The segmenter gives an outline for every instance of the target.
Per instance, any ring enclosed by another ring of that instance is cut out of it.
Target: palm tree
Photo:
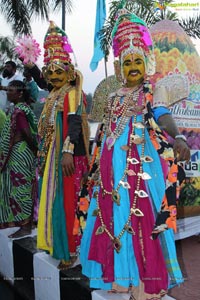
[[[165,19],[177,21],[179,24],[190,37],[196,38],[200,38],[200,15],[195,18],[190,17],[186,19],[180,19],[177,14],[170,11],[169,4],[173,2],[173,0],[158,1],[146,0],[135,0],[137,1],[129,0],[113,0],[110,5],[109,12],[109,16],[105,23],[104,28],[100,31],[101,47],[104,52],[106,60],[109,54],[112,42],[111,36],[112,32],[115,22],[115,16],[119,8],[123,6],[130,11],[133,12],[145,21],[148,26],[149,27],[159,21]],[[158,10],[155,9],[156,5],[158,2],[162,5],[162,9]]]
[[[30,23],[34,15],[42,19],[48,19],[48,17],[50,10],[55,10],[59,8],[64,4],[66,7],[62,9],[65,14],[65,9],[70,13],[72,12],[72,0],[49,0],[51,1],[45,0],[19,0],[15,1],[11,0],[0,0],[0,12],[5,18],[7,22],[11,25],[14,35],[21,34],[31,34],[32,31]]]
[[[14,60],[14,62],[17,58],[17,54],[14,52],[15,44],[12,38],[8,37],[4,37],[0,36],[0,72],[1,72],[4,66],[4,63],[8,60]]]
[[[27,1],[20,0],[16,1],[4,0],[0,0],[0,14],[4,15],[7,21],[7,22],[11,24],[14,35],[21,34],[31,34],[32,31],[30,23],[33,16],[37,16],[43,19],[48,19],[48,15],[51,8],[54,11],[60,9],[62,6],[62,27],[64,30],[65,14],[66,9],[68,13],[72,13],[72,0],[58,0],[54,1],[42,0],[31,0],[33,1],[25,0]],[[18,56],[14,49],[16,45],[14,41],[14,37],[5,37],[0,35],[0,72],[1,72],[5,62],[9,60],[17,61]],[[23,68],[22,64],[18,63],[18,69]]]

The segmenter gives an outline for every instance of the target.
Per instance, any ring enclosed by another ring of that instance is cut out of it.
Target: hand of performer
[[[73,155],[70,153],[63,153],[63,155],[61,163],[62,169],[64,176],[71,176],[73,175],[75,171],[74,164]]]
[[[166,115],[162,115],[158,120],[160,127],[164,129],[173,139],[174,137],[173,151],[174,149],[174,157],[177,158],[177,161],[184,161],[188,162],[190,158],[190,150],[186,142],[183,138],[176,138],[177,135],[181,136],[181,135],[174,120],[170,114],[164,114]]]
[[[177,157],[177,161],[184,161],[188,162],[190,159],[190,149],[187,144],[183,139],[179,138],[175,139],[173,147],[174,155],[176,159]]]
[[[24,58],[19,56],[18,55],[19,60],[23,63],[24,66],[28,68],[32,68],[35,64],[34,63],[30,63],[24,64]]]

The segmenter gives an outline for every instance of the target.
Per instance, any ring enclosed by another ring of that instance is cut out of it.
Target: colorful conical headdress
[[[73,71],[74,73],[74,67],[71,60],[70,53],[73,53],[73,51],[67,35],[67,34],[52,21],[50,21],[50,24],[44,39],[44,63],[46,68],[48,68],[53,65],[56,65],[63,69],[67,71]],[[73,78],[70,79],[73,80]]]
[[[120,62],[123,62],[124,57],[130,53],[137,53],[143,56],[146,66],[146,75],[153,75],[155,72],[155,58],[153,52],[153,44],[151,36],[146,24],[144,21],[134,14],[123,8],[118,11],[116,18],[116,22],[112,33],[113,49],[113,53],[115,58],[119,58]]]

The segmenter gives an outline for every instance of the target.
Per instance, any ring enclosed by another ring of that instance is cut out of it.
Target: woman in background
[[[14,104],[12,111],[8,114],[3,127],[0,138],[0,220],[0,229],[12,227],[21,227],[14,233],[8,237],[15,238],[24,236],[31,233],[32,220],[32,216],[34,197],[36,196],[35,189],[35,160],[37,153],[37,120],[33,112],[28,104],[30,101],[30,95],[22,81],[16,80],[10,82],[7,88],[7,99]]]
[[[1,108],[0,111],[0,135],[5,121],[6,116],[3,110]]]

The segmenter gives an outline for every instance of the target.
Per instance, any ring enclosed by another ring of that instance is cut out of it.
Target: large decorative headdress
[[[67,35],[67,34],[52,21],[50,21],[50,24],[44,39],[44,62],[45,66],[43,70],[45,75],[46,72],[49,68],[54,69],[52,68],[58,67],[66,71],[67,71],[69,77],[69,81],[74,80],[75,76],[74,67],[71,60],[70,53],[73,53],[73,51]]]
[[[153,75],[155,72],[155,59],[153,51],[153,44],[151,36],[149,31],[145,22],[137,16],[126,9],[123,8],[118,11],[116,18],[116,22],[112,32],[112,39],[113,53],[115,58],[119,58],[120,65],[122,65],[123,60],[125,56],[131,53],[136,53],[140,54],[143,58],[145,63],[146,69],[146,75]],[[117,65],[115,61],[115,68]]]

